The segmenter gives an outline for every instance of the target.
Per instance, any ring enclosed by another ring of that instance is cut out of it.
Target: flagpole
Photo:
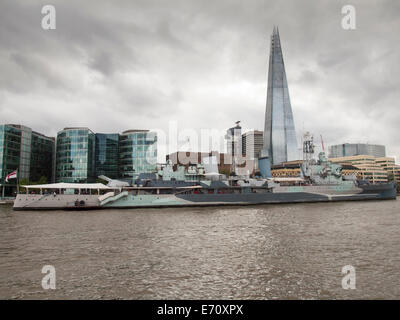
[[[17,176],[17,196],[19,193],[19,173],[17,168],[16,172]]]

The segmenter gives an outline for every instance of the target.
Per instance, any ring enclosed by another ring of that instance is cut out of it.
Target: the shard
[[[271,43],[269,63],[267,98],[265,118],[263,155],[268,157],[272,165],[287,161],[296,160],[298,157],[298,153],[296,135],[288,88],[278,28],[274,27],[273,33],[271,37]]]

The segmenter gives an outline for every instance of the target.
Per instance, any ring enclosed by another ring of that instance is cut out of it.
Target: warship
[[[155,208],[172,207],[239,205],[249,205],[291,203],[320,202],[363,200],[375,200],[396,199],[396,193],[397,184],[393,182],[373,184],[355,178],[347,179],[342,175],[342,165],[328,161],[324,152],[319,153],[317,160],[313,159],[314,148],[310,141],[306,141],[303,147],[305,156],[301,168],[301,176],[296,178],[278,179],[270,177],[265,178],[261,177],[232,176],[228,178],[217,172],[207,172],[203,164],[191,165],[186,169],[180,165],[174,172],[172,162],[168,162],[159,169],[157,173],[147,174],[141,174],[132,184],[101,176],[108,184],[96,183],[88,184],[60,183],[41,185],[28,185],[22,186],[27,192],[18,194],[14,202],[13,210],[52,210],[63,209],[78,210],[122,208],[142,208],[151,207]]]

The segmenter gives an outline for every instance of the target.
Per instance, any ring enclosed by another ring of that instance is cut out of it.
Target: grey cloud
[[[90,58],[88,65],[90,68],[98,70],[106,76],[110,76],[113,74],[115,66],[115,62],[112,60],[114,59],[110,54],[103,51],[97,54],[92,58]]]
[[[40,26],[42,1],[5,0],[1,2],[0,19],[0,68],[3,75],[0,79],[0,118],[5,122],[23,122],[37,130],[53,134],[66,125],[88,125],[94,130],[109,132],[135,127],[168,128],[168,120],[177,120],[181,127],[224,129],[240,118],[244,127],[262,129],[265,109],[269,38],[274,24],[279,26],[293,109],[299,141],[303,128],[323,135],[326,144],[349,142],[356,140],[390,144],[387,151],[400,158],[400,143],[396,141],[400,112],[398,108],[400,77],[398,30],[400,31],[400,4],[397,0],[370,1],[353,0],[357,15],[357,30],[346,31],[341,28],[341,8],[348,1],[312,0],[265,1],[261,0],[244,1],[234,0],[204,1],[121,0],[116,3],[105,1],[51,1],[57,11],[57,30],[43,31]],[[36,115],[26,110],[35,105]],[[20,114],[27,114],[22,120]]]
[[[40,61],[42,59],[31,56],[18,53],[12,53],[9,58],[22,70],[24,74],[30,80],[25,84],[29,83],[34,85],[36,80],[40,81],[43,80],[46,86],[55,88],[65,86],[62,75],[60,74],[57,75],[45,61]]]
[[[297,81],[298,82],[304,83],[308,83],[315,84],[316,83],[318,79],[318,75],[314,72],[310,70],[303,70],[300,77]]]

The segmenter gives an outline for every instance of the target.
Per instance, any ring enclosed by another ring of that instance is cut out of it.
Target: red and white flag
[[[17,177],[17,170],[14,171],[7,175],[6,180],[5,178],[5,182],[8,182],[9,179],[16,179]]]

